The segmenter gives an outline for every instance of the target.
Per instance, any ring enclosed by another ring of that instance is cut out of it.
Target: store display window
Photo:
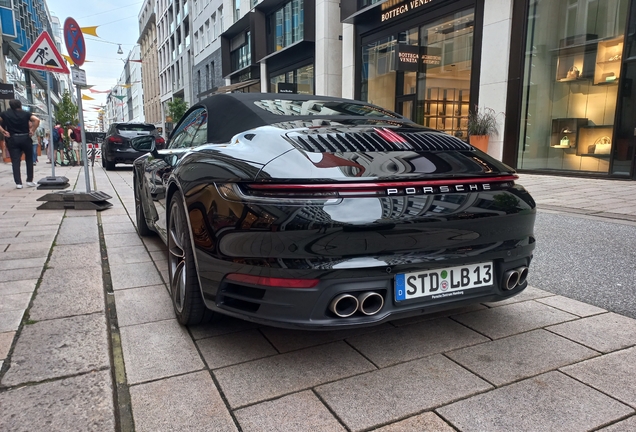
[[[531,0],[529,4],[520,135],[517,167],[521,169],[540,170],[558,170],[600,173],[609,173],[611,155],[621,151],[621,143],[613,143],[615,118],[621,70],[628,0]]]
[[[283,73],[272,75],[270,78],[270,91],[274,93],[279,93],[287,92],[301,94],[314,94],[314,67],[312,63]]]
[[[447,15],[428,23],[397,32],[393,35],[366,42],[362,44],[361,83],[361,100],[395,111],[422,125],[440,130],[463,139],[467,139],[467,122],[470,104],[471,73],[473,64],[474,9],[470,8]]]

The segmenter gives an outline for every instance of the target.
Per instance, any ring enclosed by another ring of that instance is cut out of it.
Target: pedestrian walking
[[[9,103],[10,109],[0,113],[0,132],[6,137],[7,145],[11,159],[14,179],[17,189],[23,188],[22,183],[20,169],[20,163],[22,155],[24,154],[27,171],[27,180],[26,184],[29,188],[37,186],[33,181],[33,146],[32,137],[40,123],[39,118],[29,112],[22,110],[22,103],[18,100],[12,99]]]
[[[70,149],[75,158],[75,164],[78,164],[80,160],[80,144],[77,140],[81,141],[81,135],[77,138],[78,132],[77,134],[78,127],[74,127],[70,121],[65,124],[66,129],[65,133],[68,139],[69,145],[70,145]]]
[[[51,158],[52,152],[52,147],[50,138],[50,134],[47,130],[44,137],[42,140],[42,146],[43,146],[48,159],[49,159],[47,163],[51,163],[52,157]]]
[[[59,154],[60,160],[59,164],[63,164],[64,160],[64,151],[63,153],[64,143],[63,138],[64,134],[64,130],[61,125],[61,121],[56,121],[55,126],[53,129],[52,137],[53,143],[53,151],[52,149],[53,160],[57,165],[57,154]]]
[[[37,156],[37,152],[38,146],[40,149],[42,145],[42,141],[44,134],[44,130],[42,127],[38,127],[32,137],[33,145],[33,163],[34,167],[39,161]]]

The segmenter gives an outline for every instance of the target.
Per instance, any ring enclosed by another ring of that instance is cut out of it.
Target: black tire
[[[115,169],[116,163],[114,162],[109,161],[104,157],[105,168],[107,171],[111,171]]]
[[[154,236],[155,232],[150,229],[147,224],[144,210],[141,199],[141,185],[137,179],[134,175],[133,180],[134,196],[135,200],[136,220],[137,228],[139,235],[145,237]]]
[[[171,297],[177,320],[183,325],[194,325],[207,322],[215,315],[205,305],[201,294],[188,226],[182,196],[179,192],[175,192],[170,201],[168,219],[168,246],[169,282]]]

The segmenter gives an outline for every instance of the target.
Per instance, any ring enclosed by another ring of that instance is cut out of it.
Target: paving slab
[[[65,218],[60,227],[56,240],[56,245],[62,245],[88,243],[94,243],[99,241],[98,233],[97,220],[96,216],[89,216],[87,217],[79,217]]]
[[[114,234],[131,233],[137,234],[136,229],[130,220],[127,222],[123,222],[125,221],[114,223],[102,223],[102,228],[105,235]]]
[[[435,355],[426,358],[409,362],[317,387],[316,391],[322,399],[350,430],[358,431],[395,421],[450,402],[458,399],[489,390],[492,386],[442,355]]]
[[[132,246],[131,247],[109,248],[108,251],[108,257],[109,265],[114,266],[125,264],[148,262],[153,261],[144,246]]]
[[[38,258],[29,258],[7,259],[4,254],[0,254],[0,270],[22,269],[36,267],[40,269],[43,267],[47,257],[43,256]]]
[[[24,326],[14,348],[9,369],[2,381],[2,386],[12,386],[29,382],[35,382],[87,372],[103,368],[109,367],[108,341],[105,317],[101,313],[47,321]]]
[[[100,312],[105,310],[104,293],[101,267],[81,267],[70,269],[56,267],[46,270],[45,272],[29,313],[30,320],[43,320]]]
[[[112,207],[105,212],[101,212],[101,221],[103,225],[109,224],[116,225],[121,224],[132,223],[130,218],[127,214],[113,214]]]
[[[576,379],[597,389],[608,395],[613,397],[636,409],[636,376],[635,372],[636,358],[636,348],[631,348],[625,350],[611,353],[595,359],[588,360],[579,364],[562,368],[561,371]]]
[[[210,369],[215,369],[278,354],[276,350],[259,331],[254,329],[232,334],[197,340],[197,344],[207,364]]]
[[[613,313],[607,313],[549,327],[546,329],[562,336],[589,347],[598,351],[606,353],[636,345],[636,320],[620,315]]]
[[[15,310],[24,310],[28,307],[32,294],[33,293],[21,293],[17,294],[4,295],[0,297],[0,312],[5,312]]]
[[[9,252],[0,252],[0,260],[18,260],[36,258],[47,258],[49,254],[50,250],[50,245],[46,248],[40,248],[21,250]],[[0,247],[0,251],[4,249]]]
[[[258,328],[259,324],[223,315],[217,315],[211,322],[204,324],[189,327],[189,330],[194,340],[234,333],[249,329]]]
[[[577,319],[579,317],[532,300],[523,302],[510,304],[486,310],[479,311],[456,316],[453,319],[493,339],[501,338],[550,325],[566,321]]]
[[[493,384],[499,386],[553,370],[574,363],[597,356],[598,352],[541,329],[459,350],[446,354],[453,360]]]
[[[116,248],[134,246],[143,246],[143,244],[139,237],[136,233],[125,233],[121,234],[116,234],[104,235],[105,242],[108,249],[112,248]]]
[[[126,372],[129,385],[190,372],[203,369],[204,365],[200,358],[195,346],[186,330],[175,319],[125,327],[120,329]]]
[[[13,243],[8,246],[8,248],[0,247],[0,249],[5,249],[5,252],[11,252],[11,253],[19,251],[31,251],[31,253],[42,252],[47,252],[51,249],[52,243],[52,238],[51,241],[32,241],[25,243]]]
[[[453,432],[456,430],[451,427],[443,420],[433,412],[427,412],[395,423],[374,430],[374,432],[413,432],[417,431],[436,432]]]
[[[599,432],[617,432],[636,431],[636,416],[632,416],[625,420],[616,423],[612,425],[605,428],[599,429]]]
[[[16,332],[4,332],[0,334],[0,361],[6,358],[8,354]]]
[[[160,251],[164,251],[166,250],[166,246],[161,239],[157,236],[153,237],[147,237],[142,239],[147,249],[151,252]]]
[[[237,430],[232,418],[224,404],[208,372],[203,371],[165,379],[149,383],[132,386],[130,390],[136,432],[177,431],[209,431],[220,432]]]
[[[347,340],[350,344],[376,365],[380,367],[384,367],[395,364],[489,341],[489,339],[447,318],[443,318],[435,320],[426,321],[411,325],[395,328],[388,328],[382,331],[352,337]]]
[[[536,300],[536,301],[547,305],[581,317],[596,315],[607,312],[607,310],[569,298],[561,296],[553,296],[551,297],[541,298]]]
[[[76,244],[60,245],[56,244],[51,254],[48,264],[48,268],[62,268],[75,269],[87,267],[99,268],[99,273],[101,276],[101,255],[99,241],[91,243]]]
[[[525,301],[554,296],[554,294],[534,287],[533,286],[529,286],[518,294],[508,299],[502,301],[485,303],[484,304],[490,307],[497,307]]]
[[[375,369],[373,365],[358,353],[342,341],[270,357],[217,370],[214,373],[228,402],[233,409],[257,402],[313,387],[320,384],[343,378]]]
[[[311,391],[304,391],[272,401],[265,402],[235,411],[235,415],[241,427],[244,432],[312,432],[316,431],[325,432],[343,432],[347,431]]]
[[[175,318],[172,302],[164,284],[153,286],[120,290],[114,292],[116,303],[118,323],[120,327],[171,319]]]
[[[0,245],[4,245],[5,248],[8,245],[29,245],[35,243],[46,243],[51,244],[55,237],[55,232],[43,234],[37,236],[27,237],[28,236],[9,238],[0,239]]]
[[[142,287],[145,286],[160,285],[164,283],[159,272],[152,261],[148,262],[134,263],[126,264],[110,265],[111,277],[113,290]]]
[[[631,408],[559,372],[554,371],[457,402],[435,410],[461,432],[484,431],[494,432],[498,431],[535,432],[540,424],[540,430],[559,432],[584,431],[591,430],[610,423],[633,413]]]
[[[382,330],[393,328],[390,324],[383,324],[378,326],[344,330],[322,331],[309,331],[285,329],[265,326],[261,328],[261,331],[278,351],[282,353],[324,344],[363,334],[372,333]]]
[[[39,278],[42,272],[42,267],[31,267],[31,268],[4,270],[0,271],[0,282],[5,282],[36,279],[40,279]]]
[[[65,379],[48,382],[32,386],[26,386],[0,393],[0,406],[2,406],[2,415],[0,415],[0,430],[16,432],[47,431],[95,431],[106,432],[115,430],[115,414],[113,408],[113,403],[110,371],[99,371]]]
[[[14,331],[18,329],[24,314],[24,310],[11,310],[13,311],[0,312],[0,332],[7,332]]]

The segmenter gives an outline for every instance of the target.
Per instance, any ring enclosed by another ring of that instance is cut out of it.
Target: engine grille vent
[[[442,151],[447,150],[470,151],[472,147],[459,139],[443,133],[431,132],[422,133],[416,132],[392,132],[398,139],[389,141],[379,133],[373,132],[361,132],[357,133],[326,133],[288,134],[287,136],[295,146],[305,151],[325,153],[336,152],[355,152],[359,151],[378,152],[405,151]]]

